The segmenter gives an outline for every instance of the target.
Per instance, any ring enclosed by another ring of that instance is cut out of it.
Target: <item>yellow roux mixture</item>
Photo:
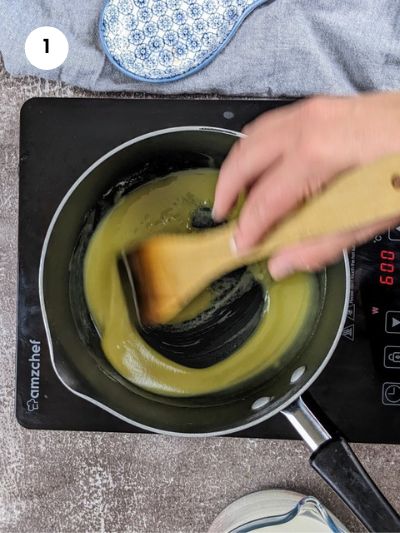
[[[119,202],[101,222],[91,239],[85,259],[84,272],[84,289],[90,312],[101,337],[104,354],[115,369],[129,381],[146,390],[165,396],[197,396],[224,390],[251,379],[267,369],[278,367],[293,346],[301,345],[317,315],[319,292],[316,276],[309,274],[297,274],[279,283],[274,283],[269,276],[265,262],[251,267],[251,272],[265,289],[264,315],[255,331],[247,341],[229,357],[207,368],[190,368],[174,362],[160,354],[145,342],[130,322],[117,267],[117,260],[122,250],[149,236],[157,233],[190,231],[190,223],[193,212],[201,205],[212,206],[218,171],[211,169],[198,169],[176,173],[144,185],[122,198]],[[213,303],[212,291],[208,288],[178,319],[191,318]]]

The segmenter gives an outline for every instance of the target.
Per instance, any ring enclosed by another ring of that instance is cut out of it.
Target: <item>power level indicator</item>
[[[379,281],[380,285],[393,286],[394,282],[395,263],[396,255],[394,251],[386,249],[382,249],[380,253],[379,272],[380,270]]]

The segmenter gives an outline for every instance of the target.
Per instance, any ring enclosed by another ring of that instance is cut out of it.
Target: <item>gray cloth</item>
[[[56,80],[96,91],[134,91],[163,94],[194,93],[209,93],[269,96],[327,93],[346,94],[361,90],[400,88],[400,0],[278,0],[262,5],[248,17],[230,43],[216,59],[202,71],[183,80],[165,84],[151,84],[132,80],[121,73],[107,60],[99,42],[98,19],[104,0],[0,0],[0,48],[6,68],[12,75],[19,76],[28,74]],[[68,58],[60,68],[50,71],[40,71],[27,62],[24,52],[24,43],[27,36],[34,28],[45,25],[55,26],[62,30],[69,40],[70,50]]]

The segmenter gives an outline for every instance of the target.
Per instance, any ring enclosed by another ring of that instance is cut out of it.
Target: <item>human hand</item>
[[[365,95],[342,98],[334,97],[314,97],[264,114],[248,125],[242,132],[247,136],[237,141],[222,166],[217,184],[213,214],[216,221],[225,218],[242,191],[248,193],[239,217],[235,235],[235,241],[238,253],[244,253],[258,243],[271,227],[304,201],[315,194],[339,173],[367,163],[387,154],[400,152],[400,93],[370,93]],[[269,260],[268,267],[273,278],[280,279],[296,271],[316,271],[340,258],[342,250],[366,241],[400,221],[400,205],[399,217],[394,220],[388,220],[351,232],[327,236],[281,249]]]

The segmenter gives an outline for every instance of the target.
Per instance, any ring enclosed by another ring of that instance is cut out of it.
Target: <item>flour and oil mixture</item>
[[[218,173],[214,170],[202,168],[174,173],[158,180],[153,180],[123,197],[100,223],[90,241],[84,262],[84,287],[87,304],[100,336],[104,354],[114,368],[129,381],[146,390],[165,396],[198,396],[225,390],[247,381],[270,369],[278,368],[290,350],[304,342],[317,317],[319,297],[319,283],[315,275],[302,273],[278,283],[272,282],[264,262],[249,268],[249,277],[255,278],[263,287],[264,305],[261,319],[251,336],[225,359],[205,368],[194,368],[177,363],[159,353],[144,340],[131,322],[118,270],[118,259],[122,250],[128,249],[141,240],[158,233],[192,231],[191,222],[193,213],[201,206],[212,206]],[[183,321],[204,315],[219,300],[210,287],[192,303],[176,320]],[[246,290],[246,283],[241,290]]]

